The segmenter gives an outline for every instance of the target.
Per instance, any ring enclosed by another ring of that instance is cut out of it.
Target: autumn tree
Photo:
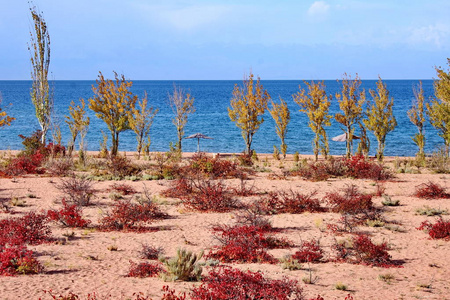
[[[47,132],[50,129],[54,103],[53,102],[53,96],[50,92],[48,80],[48,76],[50,60],[50,37],[48,32],[47,25],[42,14],[37,12],[36,7],[32,7],[30,10],[32,16],[34,31],[30,31],[31,40],[28,48],[31,54],[31,65],[32,69],[31,74],[32,81],[31,98],[33,104],[35,108],[35,114],[42,131],[41,140],[42,144],[45,144]]]
[[[130,124],[130,128],[135,132],[138,145],[137,144],[138,160],[142,152],[144,152],[148,155],[151,142],[150,134],[150,130],[153,123],[153,119],[159,110],[154,108],[148,104],[148,97],[146,91],[143,98],[139,101],[138,106],[140,107],[135,107],[131,110],[129,120]]]
[[[6,126],[10,126],[12,121],[16,119],[15,118],[7,115],[7,112],[3,110],[3,109],[1,106],[3,100],[1,92],[0,93],[0,128]]]
[[[169,94],[169,102],[173,112],[176,116],[172,119],[172,123],[175,125],[177,132],[177,136],[178,140],[176,144],[177,150],[181,152],[182,150],[182,140],[184,136],[184,129],[187,123],[188,118],[189,114],[195,113],[194,99],[189,93],[185,93],[182,88],[174,85],[174,89],[172,94]]]
[[[417,127],[418,133],[416,133],[412,139],[416,144],[419,148],[418,156],[421,157],[425,156],[424,148],[425,144],[425,136],[423,131],[425,122],[425,102],[424,93],[421,80],[417,87],[413,87],[413,91],[415,97],[413,101],[412,106],[408,111],[407,114],[411,122]]]
[[[313,80],[311,83],[305,82],[307,86],[308,90],[307,92],[299,86],[300,90],[297,94],[293,95],[293,99],[300,107],[300,112],[305,112],[309,119],[309,126],[315,134],[315,137],[313,143],[313,149],[316,162],[318,159],[319,150],[326,158],[328,156],[329,148],[327,134],[325,130],[325,126],[329,126],[331,125],[330,121],[332,117],[329,113],[329,109],[331,102],[332,96],[326,94],[324,82],[315,83]]]
[[[380,77],[376,84],[377,88],[376,91],[372,90],[368,90],[372,97],[372,101],[370,101],[367,111],[367,119],[363,120],[368,130],[369,130],[374,134],[378,142],[377,155],[378,160],[382,161],[385,147],[385,140],[388,133],[394,130],[397,124],[395,117],[393,114],[393,109],[394,99],[389,97],[389,92],[385,83],[383,83]]]
[[[95,96],[89,99],[89,108],[96,113],[96,116],[105,122],[111,134],[112,142],[111,155],[116,156],[118,152],[119,138],[120,132],[131,129],[129,120],[130,113],[134,108],[137,101],[138,97],[129,90],[132,85],[132,81],[126,81],[124,75],[119,76],[115,71],[115,80],[105,79],[102,73],[100,71],[97,81],[96,79],[97,86],[91,86]]]
[[[264,90],[259,77],[254,84],[253,74],[250,73],[249,77],[244,79],[242,88],[236,84],[232,93],[233,97],[230,101],[231,108],[228,108],[228,113],[231,120],[235,123],[237,127],[241,129],[241,133],[245,141],[247,154],[252,154],[251,146],[254,134],[256,133],[260,126],[264,121],[263,115],[268,106],[268,102],[271,98],[268,92]]]
[[[72,99],[69,109],[69,115],[65,117],[65,121],[69,128],[71,135],[71,139],[68,144],[68,155],[71,156],[75,145],[76,139],[80,133],[83,134],[87,129],[90,123],[90,118],[86,114],[85,105],[85,101],[82,97],[80,100],[80,105],[76,105]]]
[[[450,70],[448,73],[440,67],[436,69],[438,79],[434,81],[434,86],[435,98],[431,102],[426,104],[427,110],[427,114],[432,125],[438,132],[439,136],[441,136],[444,140],[445,145],[446,149],[446,153],[448,154],[450,143]],[[450,66],[450,59],[448,59],[448,63]]]
[[[346,135],[346,156],[350,157],[352,153],[352,146],[354,130],[354,127],[360,123],[363,116],[363,108],[365,101],[365,89],[360,90],[361,81],[357,74],[354,80],[345,73],[342,82],[342,88],[341,93],[337,93],[336,97],[339,103],[340,113],[335,114],[335,120],[344,126]]]
[[[285,143],[285,139],[287,131],[287,126],[290,120],[290,112],[286,102],[280,96],[280,103],[278,104],[272,101],[271,102],[272,108],[268,110],[275,122],[276,132],[280,139],[281,139],[281,143],[280,150],[284,158],[286,157],[287,149],[287,144]]]

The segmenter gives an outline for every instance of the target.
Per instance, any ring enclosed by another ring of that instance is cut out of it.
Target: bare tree
[[[184,135],[184,129],[188,119],[188,115],[195,112],[194,99],[189,93],[185,93],[181,87],[174,85],[174,89],[173,94],[169,94],[169,102],[173,112],[174,112],[175,116],[172,120],[173,123],[176,127],[178,140],[177,144],[177,148],[181,153],[182,149],[181,141]]]

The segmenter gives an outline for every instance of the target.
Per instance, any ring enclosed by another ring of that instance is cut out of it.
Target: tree
[[[412,139],[416,144],[419,148],[418,156],[423,158],[425,154],[424,150],[425,140],[425,136],[423,132],[424,125],[426,120],[425,119],[425,102],[424,93],[421,80],[417,87],[413,87],[413,90],[415,98],[413,101],[412,106],[408,111],[407,114],[411,122],[417,127],[418,131]]]
[[[313,149],[316,162],[318,159],[319,150],[325,157],[327,157],[329,150],[328,138],[324,127],[331,125],[330,121],[332,116],[328,114],[332,96],[326,94],[324,82],[312,83],[305,82],[308,88],[308,93],[299,86],[300,90],[297,94],[293,95],[294,100],[300,107],[300,112],[305,112],[309,119],[309,126],[315,134],[315,137],[313,143]]]
[[[112,141],[111,155],[116,156],[118,151],[119,139],[119,133],[123,131],[131,129],[129,122],[130,113],[134,108],[137,100],[137,96],[132,94],[133,93],[129,90],[132,85],[132,81],[126,81],[124,75],[119,76],[115,71],[115,81],[109,79],[105,79],[102,73],[100,71],[98,78],[96,81],[98,87],[92,86],[92,89],[95,95],[94,97],[89,99],[89,108],[95,112],[97,117],[104,121],[110,130]]]
[[[68,155],[71,156],[73,151],[76,139],[79,134],[85,132],[90,123],[90,118],[87,116],[85,116],[86,112],[85,107],[85,101],[82,97],[80,100],[80,105],[76,105],[72,99],[69,109],[69,115],[64,117],[67,119],[65,121],[69,128],[71,135],[71,139],[68,144]]]
[[[31,99],[35,109],[35,113],[42,131],[41,143],[45,145],[46,136],[51,124],[51,118],[53,110],[53,97],[50,92],[48,80],[48,72],[50,61],[50,37],[48,32],[47,25],[41,13],[36,12],[36,7],[30,8],[34,27],[34,32],[30,32],[31,38],[30,44],[28,48],[31,53],[31,64],[32,68],[31,75],[32,80]]]
[[[258,78],[256,83],[254,86],[253,74],[250,73],[249,77],[244,79],[243,84],[243,88],[241,88],[236,84],[233,91],[233,96],[230,102],[231,108],[228,108],[228,113],[231,120],[235,123],[237,127],[241,129],[241,133],[246,144],[247,150],[247,155],[252,153],[251,147],[253,136],[256,133],[260,126],[264,121],[263,114],[267,108],[268,102],[271,98],[268,92],[264,90],[262,84],[260,84],[260,78]]]
[[[176,127],[178,141],[176,145],[178,151],[182,152],[182,139],[184,136],[184,129],[188,119],[189,114],[195,113],[194,99],[189,93],[185,94],[182,88],[174,85],[174,89],[173,94],[169,94],[169,102],[173,112],[176,116],[171,120]]]
[[[385,141],[386,137],[389,132],[393,131],[397,124],[395,117],[393,114],[393,109],[394,99],[389,97],[389,92],[386,85],[383,83],[380,77],[377,83],[377,90],[368,90],[373,99],[368,108],[367,113],[367,119],[364,120],[364,124],[366,125],[367,129],[373,132],[378,142],[377,155],[378,160],[382,160],[384,155]]]
[[[343,112],[335,114],[335,120],[345,127],[346,139],[346,156],[350,157],[352,153],[352,146],[354,127],[356,125],[360,122],[363,116],[363,108],[365,101],[365,93],[364,89],[360,91],[361,81],[357,74],[356,75],[355,79],[350,79],[352,78],[345,73],[342,82],[342,92],[335,95],[338,100],[340,109]]]
[[[159,110],[152,107],[148,107],[148,97],[146,91],[141,101],[139,101],[139,108],[135,107],[131,110],[131,114],[129,118],[130,128],[135,132],[138,145],[137,144],[138,160],[143,150],[148,155],[151,142],[150,135],[150,130],[155,116]]]
[[[7,112],[3,110],[1,106],[0,107],[0,128],[6,126],[10,126],[12,121],[16,119],[15,118],[7,115]],[[2,95],[0,92],[0,106],[2,102],[3,100]]]
[[[273,109],[269,109],[269,113],[270,113],[275,122],[276,128],[276,132],[281,140],[281,144],[280,149],[285,159],[287,150],[287,146],[285,142],[285,138],[287,131],[287,126],[290,120],[290,112],[286,102],[280,96],[280,104],[275,103],[271,100],[272,108]]]

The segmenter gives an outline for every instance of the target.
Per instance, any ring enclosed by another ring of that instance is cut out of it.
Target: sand
[[[171,185],[170,180],[124,181],[140,192],[145,188],[158,199],[159,207],[171,217],[149,225],[156,230],[144,233],[122,232],[104,232],[94,229],[68,229],[51,222],[52,236],[64,239],[64,234],[74,231],[74,237],[63,243],[52,243],[30,246],[45,269],[42,274],[10,277],[0,277],[0,299],[51,299],[43,290],[52,290],[56,293],[66,294],[70,291],[84,297],[89,293],[95,292],[99,298],[124,299],[132,298],[133,293],[139,292],[158,300],[162,294],[161,288],[166,284],[180,292],[189,292],[199,282],[165,282],[160,278],[140,278],[126,277],[131,262],[144,262],[138,255],[143,243],[163,248],[166,257],[174,257],[178,248],[184,248],[196,252],[203,250],[207,253],[218,242],[213,239],[211,228],[213,224],[233,224],[235,212],[219,213],[200,213],[188,210],[175,199],[161,197],[160,193]],[[243,270],[262,271],[267,277],[278,279],[284,276],[298,281],[307,297],[314,297],[319,294],[326,299],[344,299],[349,292],[356,299],[450,299],[450,241],[431,240],[425,232],[416,229],[424,220],[435,221],[435,217],[416,215],[415,210],[425,206],[450,210],[450,199],[428,200],[412,196],[417,185],[431,181],[450,189],[450,175],[434,174],[424,169],[421,174],[396,174],[396,178],[385,183],[386,194],[400,201],[400,206],[384,208],[383,216],[394,224],[390,228],[361,226],[357,230],[371,234],[372,241],[388,243],[393,261],[402,261],[402,268],[385,268],[334,262],[311,264],[313,276],[318,278],[314,284],[304,284],[301,279],[308,274],[307,265],[303,270],[291,271],[282,269],[279,264],[229,264]],[[0,179],[0,197],[7,200],[13,198],[25,201],[25,206],[12,206],[13,215],[18,217],[29,211],[38,211],[61,207],[60,200],[63,195],[57,187],[60,178],[37,175],[31,175],[23,177]],[[280,163],[269,156],[267,166],[272,172],[258,172],[249,177],[259,191],[275,191],[292,190],[304,193],[316,191],[319,200],[329,192],[337,191],[349,184],[355,184],[364,192],[370,193],[375,191],[374,180],[340,179],[335,178],[320,182],[309,182],[298,177],[276,178],[272,174],[281,174]],[[282,214],[269,216],[273,226],[279,229],[278,237],[285,237],[298,244],[303,240],[318,239],[328,255],[335,236],[326,230],[326,224],[339,220],[339,214],[326,213]],[[94,226],[114,201],[109,198],[110,187],[115,181],[104,181],[93,184],[96,191],[92,205],[84,208],[83,214]],[[296,252],[295,248],[268,250],[277,258]],[[347,291],[335,290],[335,284],[340,282],[347,286]],[[390,283],[378,279],[379,275],[393,275]],[[374,197],[375,206],[382,208],[382,197]],[[228,185],[238,185],[238,180],[230,179],[223,182]],[[292,162],[292,157],[288,157],[288,162],[284,163],[285,170]],[[1,213],[0,218],[10,217],[9,213]],[[118,251],[109,251],[110,246],[116,246]],[[259,165],[263,167],[264,157],[260,157]],[[244,201],[252,201],[260,196],[254,196]],[[343,239],[351,235],[345,234],[336,238]],[[204,268],[205,275],[209,268]]]

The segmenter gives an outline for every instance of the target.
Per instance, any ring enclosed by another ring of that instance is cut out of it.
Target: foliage
[[[431,158],[428,162],[427,166],[435,172],[438,173],[449,173],[450,171],[450,159],[448,155],[448,148],[446,147],[439,147],[437,150],[432,152]]]
[[[142,244],[141,250],[139,252],[140,258],[145,259],[149,259],[154,260],[159,258],[159,256],[163,254],[163,249],[160,247],[157,248],[153,246],[146,244]]]
[[[105,79],[102,73],[100,72],[96,82],[98,87],[92,86],[92,89],[95,95],[94,97],[89,99],[89,108],[96,113],[96,116],[105,122],[111,134],[112,142],[111,155],[114,156],[118,154],[119,136],[120,132],[130,129],[129,117],[131,112],[134,108],[137,100],[137,96],[133,95],[130,89],[132,85],[132,81],[126,81],[124,75],[119,76],[115,71],[115,81],[109,79]]]
[[[448,213],[448,209],[432,208],[428,206],[424,206],[423,208],[417,208],[416,210],[416,214],[421,215],[432,216],[447,215]]]
[[[162,272],[164,271],[161,264],[157,263],[151,263],[143,262],[138,264],[131,261],[130,262],[130,268],[127,275],[129,277],[137,277],[141,278],[148,277],[154,277],[158,275]]]
[[[6,110],[5,112],[1,106],[0,108],[0,128],[4,126],[10,126],[12,121],[16,119],[15,118],[10,116],[8,116]],[[0,92],[0,105],[2,102],[2,95]]]
[[[139,108],[133,107],[129,114],[131,114],[129,119],[130,127],[135,133],[138,144],[137,146],[138,158],[139,159],[142,152],[145,152],[148,156],[151,142],[150,135],[150,131],[155,115],[158,113],[159,109],[148,106],[148,99],[146,91],[141,101],[139,101]]]
[[[279,280],[274,280],[266,278],[261,272],[243,271],[229,267],[219,267],[214,269],[202,280],[202,284],[192,290],[191,298],[195,300],[220,299],[226,300],[263,299],[285,300],[292,299],[300,300],[304,298],[302,294],[302,290],[298,287],[298,282],[294,280],[290,280],[286,278]]]
[[[29,244],[34,245],[41,244],[50,240],[51,238],[51,232],[47,222],[48,220],[46,214],[38,214],[34,212],[30,212],[19,218],[7,218],[0,221],[0,246],[9,245],[16,245]]]
[[[150,223],[156,219],[160,219],[166,216],[160,211],[157,205],[150,201],[146,201],[142,203],[136,203],[126,200],[122,200],[114,203],[110,212],[107,212],[105,216],[99,220],[101,230],[132,230],[136,231],[143,230],[142,223]]]
[[[107,161],[107,168],[109,173],[116,177],[124,178],[124,177],[128,176],[132,176],[137,174],[140,172],[139,168],[133,165],[127,157],[119,155],[112,155]]]
[[[327,193],[325,197],[326,202],[330,205],[330,209],[332,212],[350,214],[355,214],[364,213],[369,210],[373,209],[372,194],[363,194],[359,192],[356,186],[352,184],[343,189],[343,195],[336,192]]]
[[[426,120],[425,117],[425,100],[424,93],[421,80],[417,87],[418,88],[414,87],[413,90],[415,98],[413,101],[412,106],[407,112],[407,114],[410,120],[416,127],[418,131],[412,139],[419,148],[418,156],[423,158],[425,154],[424,150],[425,142],[425,136],[423,131]]]
[[[68,155],[71,156],[73,151],[76,139],[79,134],[86,131],[90,123],[90,118],[87,116],[85,116],[86,112],[85,107],[85,101],[82,97],[80,100],[80,105],[75,105],[74,101],[71,101],[69,108],[69,115],[64,117],[67,119],[65,121],[69,127],[72,139],[69,143],[68,150]]]
[[[437,221],[437,222],[433,224],[428,221],[426,221],[422,222],[420,226],[416,229],[421,230],[426,230],[432,239],[442,239],[449,240],[450,238],[450,221],[446,221],[444,220],[440,217]]]
[[[89,225],[91,221],[83,219],[82,215],[82,211],[81,207],[76,204],[69,204],[62,198],[62,203],[63,207],[59,210],[48,210],[47,215],[50,220],[59,222],[65,227],[76,227],[83,228]]]
[[[174,85],[173,93],[169,95],[169,103],[175,116],[172,121],[176,128],[177,132],[177,136],[178,140],[176,144],[178,151],[182,152],[182,146],[181,142],[184,135],[184,129],[186,125],[188,119],[188,115],[195,112],[194,102],[194,98],[188,93],[186,95],[181,87],[177,87]]]
[[[93,187],[94,183],[90,179],[86,178],[80,178],[75,176],[71,176],[66,179],[61,179],[61,182],[55,186],[60,190],[60,191],[64,193],[68,201],[79,206],[86,206],[90,204],[91,199],[94,195],[95,191]]]
[[[242,175],[242,171],[238,168],[237,163],[233,162],[229,160],[221,159],[217,156],[213,158],[208,157],[205,153],[200,152],[193,155],[189,161],[189,166],[185,169],[185,173],[191,174],[195,174],[199,172],[206,175],[210,176],[213,178],[223,178],[236,177]]]
[[[320,246],[319,241],[313,240],[309,241],[302,241],[298,251],[297,251],[292,255],[292,259],[296,260],[301,263],[310,262],[320,262],[323,257],[323,251],[321,247]]]
[[[279,192],[269,192],[267,196],[256,201],[255,205],[261,213],[268,214],[277,214],[284,213],[299,214],[305,212],[320,212],[324,210],[320,207],[320,202],[316,197],[315,199],[316,193],[314,191],[308,194],[302,194],[291,190],[288,192],[283,191]]]
[[[293,95],[294,100],[300,107],[300,111],[306,113],[309,119],[309,126],[315,134],[315,137],[313,143],[313,149],[316,162],[318,159],[319,150],[326,158],[328,156],[329,148],[327,134],[324,127],[331,125],[330,121],[332,117],[329,113],[329,108],[331,104],[332,96],[326,94],[324,81],[316,83],[313,80],[311,83],[305,82],[308,88],[308,94],[303,88],[295,95]]]
[[[137,192],[133,187],[128,184],[124,183],[115,183],[110,186],[110,190],[114,191],[123,195],[131,195],[137,193]]]
[[[386,180],[392,178],[393,176],[391,172],[383,167],[384,166],[373,161],[369,160],[362,155],[356,155],[346,159],[344,161],[346,168],[345,176],[360,179]]]
[[[167,273],[163,275],[166,280],[177,281],[175,280],[188,281],[199,281],[201,277],[202,269],[198,262],[203,256],[203,251],[198,254],[193,253],[184,249],[177,249],[177,256],[173,258],[169,259],[161,258],[160,261],[164,264],[167,269]]]
[[[377,86],[377,91],[369,90],[369,92],[373,99],[367,111],[367,119],[364,120],[367,129],[373,132],[378,142],[377,157],[380,162],[383,158],[385,145],[386,136],[389,132],[393,131],[397,124],[396,120],[393,114],[393,106],[394,102],[393,98],[389,98],[389,92],[386,86],[382,81],[380,77]]]
[[[236,125],[240,129],[246,145],[246,153],[249,154],[252,152],[251,147],[253,136],[258,130],[260,126],[264,121],[263,115],[265,112],[270,96],[268,92],[264,90],[259,78],[257,80],[255,85],[252,72],[248,77],[243,80],[243,88],[241,88],[236,84],[233,91],[233,96],[230,102],[231,108],[228,108],[228,113],[230,118]]]
[[[342,113],[337,113],[335,116],[336,121],[345,127],[346,137],[346,154],[347,158],[351,156],[352,152],[352,145],[354,129],[354,126],[359,123],[363,115],[363,106],[365,102],[365,90],[360,91],[361,81],[357,74],[356,75],[355,79],[350,79],[352,78],[345,73],[342,82],[342,89],[341,94],[337,93],[336,97],[339,103],[339,107]]]
[[[421,198],[429,199],[448,198],[450,197],[450,195],[449,194],[445,192],[445,188],[444,188],[438,184],[431,181],[427,182],[429,183],[424,183],[417,186],[416,185],[414,196]]]
[[[39,273],[43,271],[43,267],[35,257],[35,255],[32,250],[27,250],[26,246],[22,245],[16,245],[12,246],[4,246],[0,247],[0,276],[12,276],[20,274],[35,274]]]
[[[50,175],[57,177],[63,177],[68,175],[71,173],[71,169],[75,166],[71,157],[63,157],[61,158],[57,158],[47,161],[45,168]]]
[[[6,168],[5,173],[14,176],[28,174],[40,174],[44,173],[44,169],[41,166],[45,158],[45,157],[39,150],[31,154],[26,154],[20,155],[14,158],[7,164]]]
[[[283,155],[284,158],[286,158],[287,146],[285,139],[287,131],[287,126],[290,120],[290,112],[286,102],[280,97],[280,103],[278,104],[271,100],[272,108],[273,109],[269,109],[269,112],[273,119],[274,119],[276,128],[276,132],[281,141],[280,151]]]
[[[41,143],[45,145],[46,140],[46,136],[51,124],[51,118],[53,111],[53,96],[50,92],[48,80],[48,72],[50,61],[50,38],[45,20],[42,13],[38,13],[36,7],[30,7],[34,28],[34,32],[30,32],[31,39],[28,48],[31,54],[31,62],[32,70],[31,74],[32,80],[31,99],[35,109],[36,116],[42,131]]]

